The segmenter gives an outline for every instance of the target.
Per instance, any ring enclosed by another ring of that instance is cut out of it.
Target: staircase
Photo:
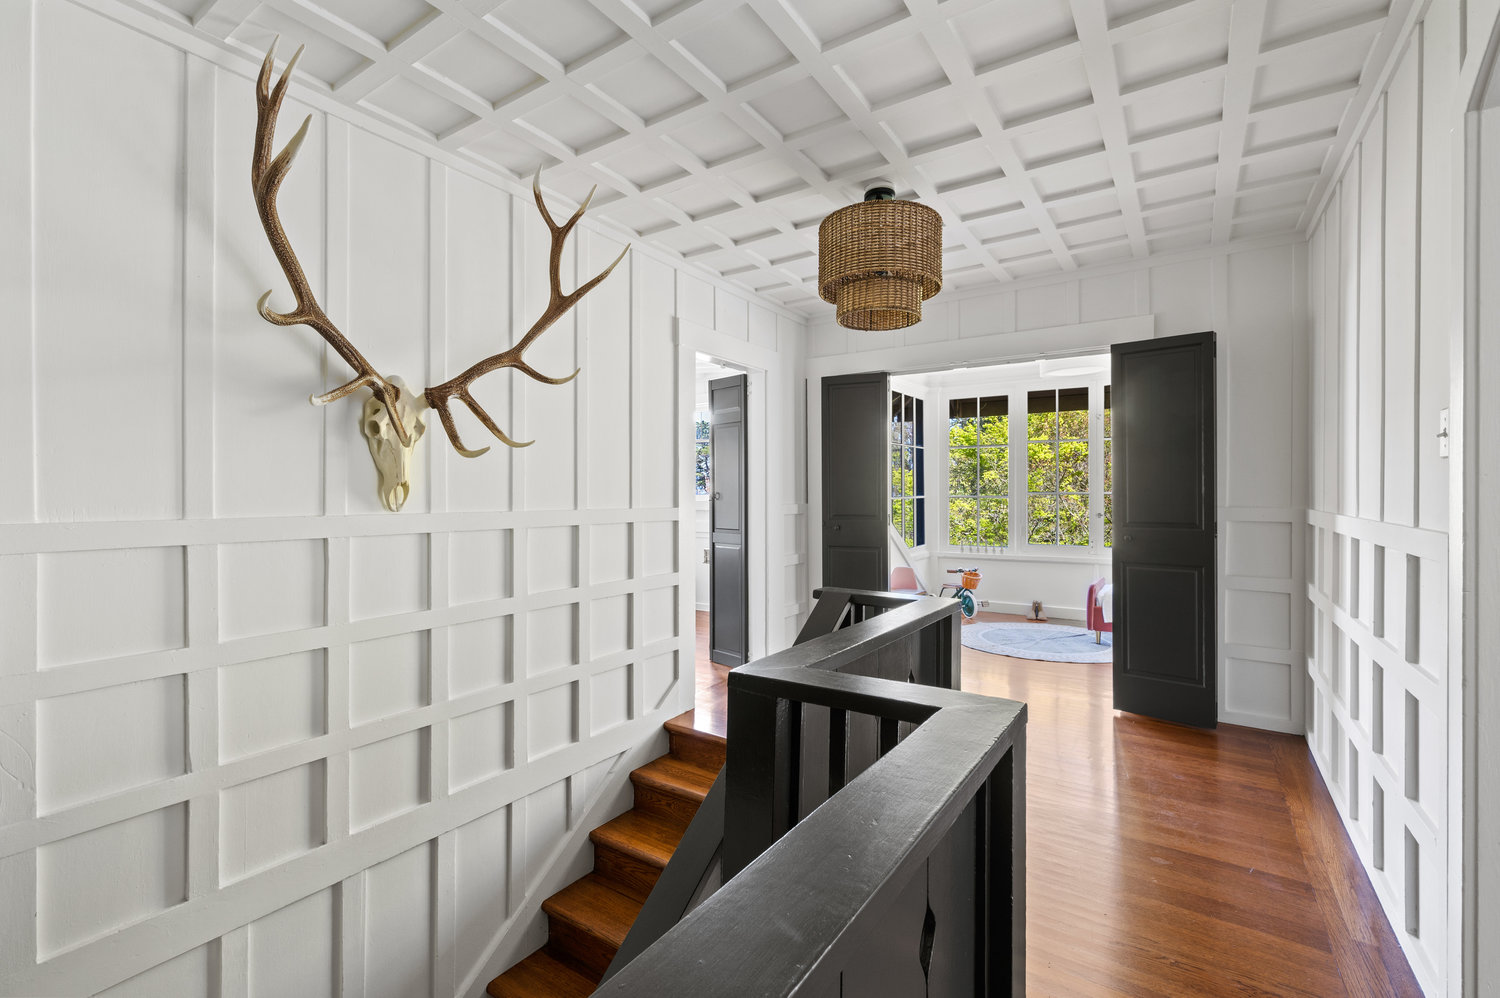
[[[584,998],[596,988],[725,760],[725,738],[693,730],[690,712],[666,722],[671,752],[632,772],[634,807],[589,833],[596,851],[593,871],[547,899],[542,906],[549,919],[549,942],[491,982],[486,990],[494,998]]]

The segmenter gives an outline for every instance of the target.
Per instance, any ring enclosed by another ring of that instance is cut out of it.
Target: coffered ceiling
[[[542,164],[548,188],[576,196],[599,184],[591,212],[692,263],[811,316],[828,310],[816,296],[817,224],[829,211],[860,198],[868,180],[888,177],[901,197],[921,199],[943,215],[946,287],[962,288],[1301,229],[1327,185],[1414,0],[319,0],[127,0],[259,58],[274,35],[306,47],[301,80],[495,171],[523,180]]]

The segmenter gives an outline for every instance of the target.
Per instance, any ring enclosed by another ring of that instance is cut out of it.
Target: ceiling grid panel
[[[1304,230],[1365,118],[1391,53],[1418,13],[1414,0],[777,0],[118,0],[156,19],[175,21],[216,45],[257,60],[277,34],[287,52],[306,44],[297,81],[514,184],[544,168],[546,187],[578,197],[597,184],[591,212],[665,252],[810,318],[827,314],[817,294],[817,228],[823,216],[859,198],[870,180],[884,177],[944,218],[946,287],[958,290]]]

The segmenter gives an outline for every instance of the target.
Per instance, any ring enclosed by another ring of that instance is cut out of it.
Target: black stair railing
[[[998,995],[1024,992],[1024,704],[958,692],[959,621],[954,601],[828,590],[820,593],[824,635],[799,637],[800,644],[730,673],[728,762],[709,798],[724,797],[721,813],[705,802],[598,993],[626,995],[687,994],[844,994]],[[662,924],[641,927],[653,905]]]

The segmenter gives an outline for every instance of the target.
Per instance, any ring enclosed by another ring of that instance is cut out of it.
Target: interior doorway
[[[749,378],[745,369],[700,352],[695,355],[692,468],[694,508],[696,631],[706,631],[706,640],[698,641],[699,657],[706,653],[709,661],[729,668],[742,664],[749,659],[748,545],[754,539],[748,522],[749,490],[748,434]]]

